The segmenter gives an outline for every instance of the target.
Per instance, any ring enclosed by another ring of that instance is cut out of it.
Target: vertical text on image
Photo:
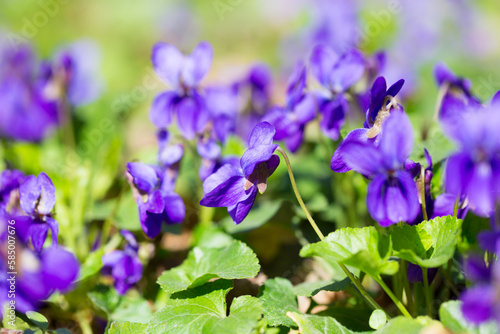
[[[8,320],[9,325],[15,326],[16,318],[15,312],[16,310],[16,274],[17,276],[16,267],[16,250],[15,227],[15,220],[9,220],[7,227],[7,268],[8,294],[7,296],[9,301],[7,314]]]

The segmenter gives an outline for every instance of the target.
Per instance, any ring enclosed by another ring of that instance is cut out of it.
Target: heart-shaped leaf
[[[170,294],[184,290],[188,288],[202,285],[210,280],[214,278],[233,279],[241,279],[255,277],[260,269],[256,255],[247,245],[239,241],[233,241],[232,243],[220,248],[212,248],[196,247],[189,253],[187,258],[181,265],[170,270],[165,271],[158,279],[158,283],[165,292]]]
[[[389,237],[380,233],[372,226],[361,228],[343,228],[331,233],[322,241],[307,245],[301,249],[300,255],[304,257],[318,256],[323,258],[329,262],[339,262],[357,268],[374,277],[384,274],[392,275],[397,272],[399,266],[397,262],[389,260],[392,248],[391,242]]]

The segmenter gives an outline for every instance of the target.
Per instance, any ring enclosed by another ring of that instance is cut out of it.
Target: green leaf
[[[413,334],[419,334],[425,326],[416,320],[415,319],[411,319],[404,317],[400,316],[390,320],[387,325],[375,332],[378,334],[394,334],[398,333]]]
[[[114,321],[111,325],[109,329],[108,334],[129,334],[144,333],[147,327],[147,324],[137,323],[133,323],[126,321]]]
[[[412,153],[409,158],[412,160],[424,164],[426,163],[425,159],[423,155],[424,148],[426,148],[431,156],[435,164],[444,159],[450,156],[451,153],[456,149],[456,145],[447,138],[441,130],[437,126],[431,130],[427,137],[426,141],[421,141],[417,139],[413,148]]]
[[[225,280],[217,280],[195,288],[172,295],[165,307],[154,314],[147,328],[147,333],[169,334],[214,333],[250,333],[257,325],[262,313],[262,306],[257,298],[249,296],[242,296],[233,300],[229,312],[227,316],[226,294],[232,287],[232,282]]]
[[[318,313],[315,315],[321,316],[325,316],[332,317],[342,325],[348,328],[353,331],[360,331],[358,332],[369,331],[373,329],[369,326],[369,319],[373,311],[371,308],[359,307],[361,305],[357,305],[357,307],[348,307],[340,305],[336,307],[330,307],[325,310]]]
[[[461,309],[462,301],[449,301],[442,304],[439,310],[439,315],[440,319],[444,326],[454,332],[459,333],[482,334],[494,334],[499,332],[496,323],[493,321],[487,322],[479,326],[475,326],[467,322],[463,316]]]
[[[112,287],[102,285],[98,285],[97,287],[88,293],[90,300],[99,308],[108,314],[111,314],[118,305],[120,301],[120,297]]]
[[[394,255],[425,268],[435,268],[447,263],[449,259],[453,257],[455,249],[460,237],[461,221],[449,216],[445,217],[440,217],[412,226],[407,225],[401,226],[395,226],[390,232],[393,245]]]
[[[15,313],[15,304],[13,309],[8,306],[12,304],[10,304],[6,301],[3,305],[3,312],[2,327],[7,329],[28,330],[26,329],[36,330],[37,328],[31,324],[25,321]]]
[[[135,295],[131,292],[124,296],[118,295],[115,289],[107,286],[100,285],[87,294],[95,305],[104,311],[112,321],[128,321],[138,323],[144,323],[148,322],[152,315],[151,309],[147,301],[137,294]]]
[[[294,321],[287,317],[287,312],[299,312],[297,298],[292,284],[288,279],[278,278],[268,280],[261,286],[258,297],[262,303],[264,310],[264,315],[268,320],[269,325],[276,326],[284,325],[290,327],[295,327]]]
[[[239,241],[233,241],[231,244],[221,248],[213,248],[195,247],[188,255],[187,259],[179,266],[170,270],[165,271],[158,279],[158,283],[164,291],[170,294],[181,291],[191,287],[199,286],[214,278],[235,279],[241,279],[255,277],[260,269],[256,255],[248,246]]]
[[[324,290],[329,291],[342,291],[346,289],[350,285],[351,281],[347,278],[340,281],[332,280],[328,281],[324,281],[306,282],[296,285],[293,290],[296,295],[303,296],[311,297]]]
[[[329,262],[339,262],[359,269],[374,277],[384,274],[392,275],[398,271],[398,262],[388,260],[391,253],[392,245],[389,237],[379,233],[373,226],[361,228],[343,228],[331,233],[322,241],[307,245],[301,249],[300,255],[304,257],[320,256]]]
[[[152,312],[151,307],[147,301],[142,296],[138,295],[133,296],[130,293],[125,296],[123,296],[119,304],[110,315],[110,319],[114,321],[129,321],[135,323],[147,323],[152,316]]]
[[[45,316],[42,315],[42,314],[32,311],[27,311],[26,314],[27,318],[34,324],[39,327],[42,331],[44,331],[48,329],[48,321]]]
[[[234,238],[229,235],[213,225],[198,224],[193,232],[193,245],[200,247],[211,248],[215,248],[224,246],[232,244],[234,242]]]
[[[338,321],[331,317],[327,317],[314,315],[308,315],[295,312],[289,312],[287,315],[298,325],[301,333],[306,334],[348,334],[359,333],[350,330],[339,323]]]
[[[81,267],[79,276],[78,281],[80,281],[92,276],[100,271],[103,266],[102,259],[104,252],[103,250],[97,250],[97,251],[90,253]]]
[[[441,324],[437,321],[435,321],[428,317],[407,318],[402,316],[400,316],[391,319],[386,325],[375,332],[375,334],[397,334],[401,333],[410,334],[420,334],[424,328],[432,326],[432,327],[437,326],[443,329]],[[442,331],[435,331],[439,333]]]
[[[386,323],[387,321],[387,317],[386,313],[382,310],[381,309],[378,309],[374,310],[370,317],[369,322],[370,327],[374,329],[379,329],[383,327]]]

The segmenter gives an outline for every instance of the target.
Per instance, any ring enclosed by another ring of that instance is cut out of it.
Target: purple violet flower
[[[53,245],[57,245],[58,229],[58,222],[52,218],[51,212],[55,204],[55,188],[51,180],[43,171],[38,177],[30,174],[19,187],[19,191],[20,207],[27,216],[19,216],[15,218],[16,222],[19,227],[18,231],[21,238],[26,243],[29,239],[37,252],[41,252],[43,246],[49,229],[50,228],[52,236],[52,241]]]
[[[88,104],[97,99],[103,90],[104,85],[99,73],[100,53],[99,47],[92,40],[83,40],[70,44],[58,51],[52,64],[46,64],[45,80],[47,85],[44,90],[50,95],[58,99],[64,94],[68,102],[72,106],[80,106]]]
[[[47,299],[55,291],[59,291],[65,293],[72,289],[79,272],[79,262],[73,254],[64,248],[57,246],[52,246],[44,249],[40,254],[35,253],[27,248],[19,249],[20,258],[18,272],[16,279],[16,309],[24,313],[35,310],[39,307],[42,301]],[[4,276],[7,271],[5,265],[6,261],[2,261],[0,265],[0,271]],[[7,277],[2,277],[2,282],[0,288],[4,289],[3,283],[7,283]],[[7,297],[6,292],[0,299]]]
[[[275,140],[284,140],[288,148],[291,152],[295,152],[300,146],[302,142],[305,125],[315,117],[317,107],[315,99],[313,95],[305,92],[307,75],[305,66],[302,62],[298,62],[295,67],[289,79],[288,84],[285,107],[273,107],[262,120],[268,122],[274,126],[276,130],[274,137]]]
[[[457,197],[467,196],[470,207],[473,212],[481,216],[487,216],[493,212],[496,206],[500,201],[500,131],[500,114],[497,106],[493,104],[487,107],[478,109],[472,108],[462,113],[460,118],[456,117],[454,122],[442,122],[448,135],[458,143],[459,151],[451,156],[447,161],[445,175],[445,187],[447,192]]]
[[[203,181],[215,171],[216,161],[220,159],[221,155],[221,148],[210,134],[199,137],[197,143],[197,151],[202,159],[199,171],[199,178]]]
[[[344,123],[349,107],[344,93],[352,86],[362,78],[365,71],[366,63],[364,58],[360,51],[354,49],[340,55],[327,46],[321,45],[317,45],[312,51],[310,59],[312,73],[326,91],[323,95],[318,94],[318,104],[322,117],[320,124],[321,129],[323,133],[332,139],[337,140],[339,136],[339,132]]]
[[[434,75],[437,83],[440,89],[440,98],[441,98],[439,111],[438,115],[440,120],[452,119],[458,116],[469,106],[479,107],[480,103],[479,100],[472,94],[471,90],[472,84],[470,80],[465,78],[459,77],[452,72],[444,63],[437,63],[434,69]]]
[[[498,299],[498,291],[500,284],[500,267],[497,259],[487,267],[481,257],[471,256],[465,262],[465,275],[467,279],[476,283],[473,287],[469,287],[460,297],[462,304],[462,312],[466,320],[475,325],[478,325],[491,319],[495,319],[498,323],[500,320],[500,303]],[[496,253],[498,254],[500,244],[496,245]]]
[[[17,170],[10,170],[6,169],[0,173],[0,207],[4,207],[8,213],[15,208],[19,198],[18,189],[21,184],[22,184],[26,177],[21,171]]]
[[[203,79],[208,72],[212,64],[213,52],[211,45],[207,42],[201,42],[195,47],[190,55],[184,55],[174,46],[163,42],[159,42],[153,46],[152,55],[152,61],[155,72],[160,78],[172,87],[172,90],[167,91],[157,96],[153,102],[150,112],[150,120],[157,127],[161,129],[168,127],[171,123],[173,118],[176,117],[179,129],[182,135],[187,139],[193,139],[198,132],[202,131],[208,121],[209,116],[205,106],[205,101],[198,89],[199,82]]]
[[[267,112],[270,106],[270,102],[272,79],[272,74],[271,70],[267,65],[261,64],[256,64],[250,69],[248,74],[243,80],[236,82],[233,86],[237,93],[238,97],[238,112],[235,123],[235,133],[246,142],[248,142],[252,129],[260,122]]]
[[[143,230],[148,237],[153,238],[157,236],[161,230],[162,223],[172,224],[183,222],[185,215],[185,208],[183,200],[178,194],[174,192],[173,185],[175,181],[169,179],[169,172],[168,168],[162,168],[145,164],[138,162],[128,162],[126,176],[132,187],[133,192],[138,208],[141,225]]]
[[[402,106],[397,103],[395,97],[403,86],[404,80],[399,80],[387,89],[386,81],[384,77],[378,77],[374,82],[370,92],[370,101],[369,106],[366,112],[366,120],[363,128],[353,130],[347,134],[344,140],[334,153],[331,160],[331,168],[334,172],[341,173],[350,171],[352,168],[346,164],[342,156],[345,147],[348,143],[355,142],[363,144],[366,143],[377,145],[378,135],[386,118],[390,115],[393,110],[403,110]]]
[[[235,166],[230,164],[226,164],[220,168],[213,174],[207,178],[203,184],[204,196],[200,203],[201,205],[209,207],[227,207],[229,214],[237,225],[245,219],[254,203],[258,191],[262,194],[266,190],[267,184],[267,179],[275,171],[279,164],[279,157],[273,154],[278,145],[273,143],[273,138],[276,132],[273,126],[267,122],[260,122],[253,130],[250,136],[248,148],[245,152],[240,160],[240,166]]]
[[[59,121],[57,109],[58,101],[50,98],[45,94],[44,85],[40,83],[36,69],[36,64],[34,55],[30,47],[23,45],[16,49],[8,49],[3,51],[0,55],[0,137],[5,137],[23,141],[38,142],[42,140],[57,126]]]
[[[419,208],[418,195],[416,185],[411,174],[403,168],[413,146],[413,130],[408,116],[402,111],[397,111],[388,116],[383,125],[378,148],[369,143],[349,142],[344,145],[341,158],[355,171],[368,177],[372,180],[368,186],[367,205],[369,213],[380,225],[385,227],[400,222],[411,222],[416,218]]]
[[[138,245],[134,235],[130,232],[125,230],[121,232],[127,242],[127,243],[123,251],[119,250],[115,250],[102,256],[103,267],[103,271],[112,275],[115,280],[115,287],[118,294],[123,295],[136,283],[141,279],[143,271],[143,266],[138,256]]]
[[[212,131],[216,139],[223,143],[224,143],[229,135],[235,132],[236,128],[239,101],[238,90],[235,84],[226,86],[211,87],[206,90],[205,100],[207,109],[210,115]]]
[[[417,177],[417,182],[419,189],[419,201],[422,201],[420,190],[421,184],[423,181],[425,189],[425,198],[427,215],[428,219],[444,216],[453,216],[454,212],[456,199],[454,195],[447,193],[440,194],[434,199],[431,192],[431,183],[433,175],[433,163],[431,157],[426,148],[424,150],[425,158],[427,162],[427,166],[424,171],[424,177],[422,181],[421,174],[422,165],[413,163],[415,166],[411,172],[414,177]],[[457,215],[458,219],[464,219],[469,210],[467,201],[461,199],[459,203]],[[421,223],[424,219],[422,208],[414,221],[409,223],[413,225]],[[407,160],[405,168],[408,170],[409,163],[412,160]]]

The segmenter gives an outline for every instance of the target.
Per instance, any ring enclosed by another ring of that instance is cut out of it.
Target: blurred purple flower
[[[253,205],[258,191],[263,194],[267,187],[267,179],[276,169],[279,164],[279,157],[273,154],[278,145],[273,143],[273,138],[276,132],[272,125],[266,122],[260,122],[253,130],[250,136],[248,148],[245,152],[240,160],[240,166],[236,166],[229,164],[225,164],[205,180],[203,187],[205,195],[199,204],[209,207],[227,207],[229,213],[235,223],[240,224],[248,214]]]
[[[197,151],[201,158],[202,159],[199,171],[199,178],[203,181],[214,172],[216,161],[220,159],[221,153],[221,148],[213,138],[209,135],[205,136],[200,136],[197,141]]]
[[[7,240],[7,221],[11,219],[9,218],[24,214],[19,206],[19,194],[18,189],[20,185],[24,180],[26,176],[21,171],[15,170],[10,170],[6,169],[0,173],[0,242]]]
[[[360,51],[354,49],[342,54],[338,54],[329,47],[322,45],[317,45],[312,51],[310,59],[311,71],[314,76],[318,81],[326,90],[324,97],[321,93],[317,95],[319,109],[322,115],[320,126],[324,134],[334,140],[338,139],[340,129],[345,122],[345,118],[349,110],[349,106],[344,93],[352,86],[362,78],[365,71],[366,63],[364,58]]]
[[[315,117],[317,107],[315,99],[313,95],[305,92],[307,75],[305,66],[302,62],[298,62],[289,79],[288,84],[285,107],[273,107],[262,120],[268,122],[274,126],[276,130],[274,137],[275,140],[284,140],[289,150],[295,153],[302,143],[305,125]]]
[[[235,124],[235,133],[246,142],[248,142],[252,129],[259,123],[267,112],[270,106],[270,100],[272,80],[272,75],[271,70],[267,65],[261,64],[256,64],[250,69],[248,74],[243,80],[236,82],[233,86],[237,93],[238,97],[238,112]]]
[[[31,175],[27,177],[19,187],[19,193],[20,207],[27,216],[19,216],[15,218],[18,228],[19,235],[24,242],[30,240],[34,248],[37,252],[41,252],[43,246],[49,229],[50,228],[52,236],[52,243],[57,246],[58,228],[58,222],[50,216],[55,204],[55,188],[50,178],[43,172],[38,177]]]
[[[205,100],[207,109],[209,113],[212,124],[212,131],[214,134],[216,139],[224,143],[229,135],[235,132],[238,113],[238,90],[236,85],[230,85],[226,86],[211,87],[206,90]]]
[[[358,6],[355,1],[329,0],[316,0],[313,8],[314,12],[313,28],[311,30],[311,45],[325,44],[335,49],[336,52],[342,53],[357,46],[359,39],[359,35]]]
[[[122,295],[136,283],[141,279],[143,271],[143,267],[138,255],[138,245],[134,235],[130,232],[125,230],[120,233],[126,238],[127,243],[123,251],[119,250],[115,250],[102,256],[103,268],[103,272],[111,274],[115,280],[115,287],[119,295]]]
[[[343,161],[355,171],[369,177],[371,181],[368,187],[367,206],[370,214],[380,225],[385,227],[400,222],[411,222],[416,218],[419,208],[418,195],[416,185],[411,174],[403,168],[413,146],[413,130],[408,116],[402,111],[392,112],[384,122],[379,145],[376,147],[370,143],[352,142],[345,144],[342,154]]]
[[[15,49],[6,49],[1,51],[0,58],[0,136],[23,141],[39,142],[43,139],[58,125],[57,100],[49,98],[45,93],[44,86],[39,79],[39,74],[36,73],[36,64],[34,55],[30,47],[26,45],[22,45]]]
[[[26,177],[22,171],[16,170],[10,170],[6,169],[0,173],[0,206],[10,207],[14,206],[18,199],[17,191],[19,187],[23,182]]]
[[[174,142],[168,131],[164,130],[159,130],[157,133],[158,145],[159,149],[158,154],[158,160],[161,168],[160,174],[162,174],[162,189],[169,191],[173,191],[175,187],[175,183],[178,177],[180,162],[184,154],[184,149],[182,144]]]
[[[456,76],[444,63],[437,63],[434,69],[434,73],[435,79],[440,89],[440,104],[438,114],[439,119],[443,120],[452,119],[458,117],[466,110],[468,106],[473,106],[478,107],[480,103],[478,99],[472,94],[471,90],[472,82],[468,79]]]
[[[422,268],[419,266],[412,263],[408,263],[407,272],[407,277],[409,282],[412,283],[423,282],[423,275]],[[428,276],[429,284],[432,282],[436,275],[438,271],[438,268],[427,268],[428,272]]]
[[[209,118],[208,112],[206,110],[204,98],[199,94],[198,87],[199,83],[205,76],[208,72],[212,64],[213,52],[211,45],[207,42],[201,42],[195,47],[190,55],[184,55],[174,46],[163,42],[159,42],[153,46],[152,55],[152,61],[155,72],[165,83],[171,85],[172,89],[161,94],[156,97],[152,104],[149,116],[152,123],[157,127],[161,129],[168,127],[171,123],[175,115],[181,134],[187,139],[193,139],[197,133],[203,130]]]
[[[65,93],[68,103],[73,106],[80,106],[88,104],[92,102],[98,98],[104,89],[104,84],[99,72],[100,56],[100,51],[98,45],[94,42],[90,40],[81,40],[65,46],[57,52],[50,72],[51,88],[61,90]]]
[[[79,272],[79,263],[75,256],[70,252],[63,248],[58,246],[52,246],[43,250],[41,254],[37,254],[26,248],[22,249],[19,247],[20,260],[15,283],[16,285],[16,310],[24,313],[35,310],[40,306],[41,302],[47,299],[55,291],[59,291],[65,293],[72,289]],[[2,274],[0,288],[6,292],[6,288],[3,284],[10,283],[6,280],[11,276],[5,275],[7,269],[5,266],[6,261],[2,261],[0,270]],[[0,299],[7,297],[7,292]]]
[[[185,216],[185,207],[182,199],[172,188],[173,182],[164,182],[164,173],[169,170],[137,162],[128,162],[126,176],[132,187],[134,196],[138,207],[140,221],[142,228],[148,237],[155,238],[160,232],[163,221],[168,224],[179,223],[183,221]]]
[[[448,135],[459,144],[459,151],[451,156],[448,160],[445,173],[445,187],[447,192],[457,197],[467,196],[470,207],[474,213],[485,217],[493,212],[496,204],[500,201],[500,131],[500,110],[497,105],[493,104],[486,108],[470,108],[452,122],[443,121],[443,126]]]
[[[465,275],[468,280],[475,283],[474,287],[469,287],[460,297],[462,304],[462,312],[466,320],[476,325],[478,325],[491,319],[500,322],[500,302],[498,298],[498,289],[500,285],[500,267],[497,259],[492,262],[488,267],[484,264],[484,259],[478,256],[470,256],[465,262]],[[497,243],[496,250],[497,256],[500,244]]]

